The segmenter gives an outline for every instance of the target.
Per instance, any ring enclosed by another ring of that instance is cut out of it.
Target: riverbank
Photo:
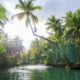
[[[80,69],[80,63],[74,63],[69,65],[66,63],[61,63],[53,64],[49,63],[47,64],[46,65],[46,66],[59,67],[65,68],[68,69]],[[0,68],[5,68],[16,67],[26,65],[33,65],[33,64],[19,64],[21,65],[18,64],[16,65],[0,65]],[[38,65],[39,64],[35,64],[34,65]],[[40,65],[42,65],[41,63]]]
[[[45,65],[55,67],[60,67],[72,69],[80,69],[80,63],[75,63],[68,65],[67,63],[63,63],[51,64],[49,63]]]
[[[24,65],[26,66],[21,66],[17,67],[13,68],[15,67],[10,68],[6,69],[8,68],[4,69],[0,69],[0,80],[80,80],[80,72],[77,70],[67,70],[63,68],[53,67],[51,67],[43,65]]]

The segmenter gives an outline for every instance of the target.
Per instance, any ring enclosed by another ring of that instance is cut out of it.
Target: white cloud
[[[19,11],[21,10],[15,9],[15,4],[12,2],[4,2],[5,6],[5,7],[7,10],[8,11],[12,14],[16,14],[22,11]]]
[[[14,8],[11,6],[13,5],[8,2],[5,2],[5,5],[7,9],[8,10],[12,13],[14,13]]]

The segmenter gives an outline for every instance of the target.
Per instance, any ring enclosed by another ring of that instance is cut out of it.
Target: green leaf
[[[38,23],[38,19],[35,15],[34,16],[31,12],[30,15],[33,21],[37,23]]]
[[[26,16],[26,12],[22,12],[17,14],[12,16],[11,19],[14,19],[14,17],[18,17],[19,20],[21,20],[25,17],[23,16]]]
[[[26,27],[28,27],[29,23],[28,17],[27,19],[26,17],[25,24],[26,22]]]
[[[37,10],[41,10],[42,9],[41,6],[34,6],[36,7],[32,7],[31,10],[33,11]]]
[[[69,39],[69,37],[70,39],[73,34],[75,30],[75,28],[73,28],[68,31],[67,32],[65,36],[65,37]]]

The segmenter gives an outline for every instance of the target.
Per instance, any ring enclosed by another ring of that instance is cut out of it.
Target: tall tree
[[[33,35],[44,39],[54,44],[56,44],[54,42],[46,38],[45,38],[42,36],[41,36],[34,33],[38,30],[37,29],[35,25],[35,23],[38,23],[38,19],[32,12],[36,10],[41,10],[41,7],[39,6],[34,6],[33,3],[34,0],[29,0],[26,2],[25,0],[24,2],[21,0],[19,0],[19,4],[17,4],[15,8],[17,9],[21,9],[19,10],[24,11],[22,12],[12,16],[12,20],[14,17],[18,17],[19,20],[24,19],[22,18],[26,16],[26,25],[28,26],[29,23],[33,34]],[[32,19],[32,21],[34,25],[34,27],[32,27],[30,19]]]
[[[34,0],[27,0],[27,2],[26,1],[19,0],[19,4],[17,4],[15,7],[16,9],[19,9],[24,12],[18,13],[18,14],[12,16],[12,20],[14,17],[18,17],[19,20],[22,20],[24,16],[25,17],[26,16],[26,24],[28,26],[28,24],[30,24],[31,29],[34,35],[34,32],[36,32],[36,27],[34,26],[34,29],[33,28],[30,21],[30,17],[35,25],[35,23],[38,23],[38,18],[32,12],[36,10],[41,10],[41,7],[40,6],[34,6],[33,3]],[[35,29],[35,30],[34,30]]]
[[[79,42],[80,36],[80,17],[78,16],[80,16],[79,12],[80,14],[80,9],[77,9],[73,14],[71,11],[67,12],[65,17],[63,17],[64,23],[65,23],[66,31],[66,37],[70,40],[71,39],[76,40],[76,38]]]
[[[69,61],[67,60],[67,56],[64,55],[67,54],[67,51],[66,50],[64,51],[64,48],[63,45],[67,45],[65,44],[65,41],[63,36],[64,36],[64,30],[65,29],[62,23],[62,20],[61,19],[57,19],[54,15],[51,15],[51,17],[48,17],[47,22],[44,24],[47,25],[47,28],[46,29],[47,31],[51,30],[49,38],[53,41],[57,43],[57,46],[55,50],[55,53],[56,53],[56,59],[58,54],[60,54],[61,57],[62,57],[62,59],[65,58],[67,61]],[[66,48],[65,49],[66,49]]]
[[[50,31],[49,35],[50,33],[53,37],[54,35],[53,40],[57,39],[55,40],[61,40],[61,38],[63,34],[63,28],[61,23],[61,19],[57,19],[54,15],[51,15],[51,17],[48,17],[47,22],[44,24],[48,26],[47,27],[46,30],[49,31],[50,29]]]
[[[80,8],[78,9],[73,13],[71,11],[67,12],[65,17],[63,17],[64,23],[65,23],[66,35],[65,36],[67,40],[68,41],[73,44],[74,44],[76,48],[76,52],[78,57],[78,61],[80,61],[80,57],[79,59],[80,53]]]

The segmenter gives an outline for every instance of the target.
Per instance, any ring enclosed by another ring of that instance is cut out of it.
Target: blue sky
[[[35,11],[34,13],[39,19],[39,23],[36,25],[38,29],[37,32],[37,34],[45,36],[47,35],[46,32],[45,28],[47,27],[44,25],[47,19],[47,17],[51,17],[49,16],[54,15],[58,18],[62,18],[60,17],[65,16],[66,12],[70,11],[69,10],[73,12],[74,11],[79,8],[80,8],[80,0],[35,0],[37,1],[33,3],[36,5],[40,5],[42,8],[42,10],[40,11]],[[15,10],[15,6],[18,2],[18,0],[0,0],[0,2],[7,10],[7,17],[9,18],[9,22],[6,23],[8,24],[6,24],[4,29],[6,33],[8,33],[9,36],[13,37],[17,35],[21,37],[24,41],[24,42],[23,44],[27,47],[29,47],[31,40],[33,40],[35,38],[32,33],[30,28],[26,28],[25,23],[25,19],[24,19],[21,21],[20,21],[16,18],[13,20],[11,20],[11,16],[20,12],[20,10]]]

